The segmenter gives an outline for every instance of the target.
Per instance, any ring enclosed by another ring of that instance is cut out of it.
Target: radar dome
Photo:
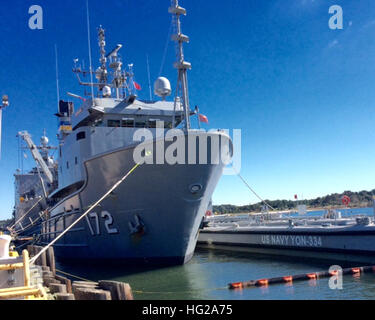
[[[41,140],[41,144],[44,146],[47,146],[49,142],[49,140],[46,136],[42,136],[40,140]]]
[[[111,97],[111,88],[108,86],[104,86],[102,90],[102,93],[103,97]]]
[[[154,87],[154,91],[156,95],[163,98],[164,100],[167,96],[171,95],[172,89],[171,91],[171,86],[170,82],[167,78],[163,77],[159,77],[155,82]]]

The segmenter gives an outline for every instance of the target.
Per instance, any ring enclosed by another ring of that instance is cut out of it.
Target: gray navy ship
[[[177,60],[173,66],[177,69],[178,77],[174,98],[168,101],[168,97],[172,94],[170,82],[164,77],[159,77],[155,83],[155,94],[160,97],[160,101],[148,101],[137,98],[139,86],[134,80],[133,65],[128,65],[125,71],[119,54],[122,44],[107,54],[106,49],[105,30],[101,27],[97,29],[100,53],[100,65],[98,69],[85,71],[75,59],[74,72],[80,85],[88,89],[84,97],[69,93],[73,97],[80,99],[82,103],[76,111],[73,102],[60,101],[57,116],[60,124],[59,135],[58,161],[54,162],[45,156],[41,165],[33,171],[34,185],[41,186],[32,196],[27,208],[19,209],[22,204],[17,204],[17,217],[23,216],[32,207],[41,218],[39,241],[42,245],[48,244],[61,234],[127,173],[136,165],[141,164],[125,181],[57,242],[54,246],[56,257],[65,259],[108,260],[176,264],[186,263],[193,255],[198,238],[199,229],[217,184],[233,153],[232,142],[228,134],[221,130],[207,131],[191,128],[191,118],[199,115],[199,111],[190,109],[187,74],[192,65],[184,60],[183,44],[190,39],[181,32],[180,16],[186,15],[186,10],[178,5],[178,0],[173,0],[169,11],[172,15],[176,33],[172,38],[177,44]],[[18,190],[16,199],[20,197],[23,191]],[[91,79],[87,82],[83,81],[84,76]],[[16,181],[25,177],[16,175]],[[36,154],[35,159],[44,158]],[[43,185],[48,185],[45,191]]]
[[[35,145],[28,131],[18,132],[18,137],[26,143],[26,148],[30,150],[32,156],[37,165],[26,173],[18,169],[14,175],[15,179],[15,203],[13,215],[14,221],[11,227],[12,232],[16,234],[20,234],[28,236],[40,233],[40,226],[42,221],[46,220],[45,210],[48,208],[48,195],[57,188],[57,164],[50,152],[58,149],[48,144],[50,143],[45,132],[41,138],[39,146]],[[21,146],[19,152],[22,153],[24,148]]]

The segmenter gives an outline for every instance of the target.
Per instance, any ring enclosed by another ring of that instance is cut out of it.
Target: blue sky
[[[296,193],[301,197],[312,198],[334,192],[368,190],[375,189],[374,107],[375,95],[375,2],[368,0],[355,1],[305,0],[247,0],[213,1],[186,0],[180,2],[188,11],[188,16],[183,18],[182,30],[192,41],[185,48],[186,59],[194,66],[189,75],[190,97],[192,106],[199,105],[201,112],[208,116],[210,123],[206,128],[242,129],[242,175],[261,196],[268,199],[292,199]],[[3,151],[0,163],[0,219],[9,217],[14,202],[13,175],[18,166],[16,133],[21,130],[28,130],[37,142],[45,127],[52,143],[57,144],[56,138],[57,122],[53,115],[56,111],[56,91],[54,45],[58,45],[61,97],[66,98],[66,91],[82,94],[71,71],[73,58],[81,58],[88,66],[88,57],[85,0],[50,1],[3,0],[2,5],[0,27],[2,31],[0,93],[10,95],[11,107],[4,112],[3,127]],[[98,66],[96,27],[102,24],[106,30],[108,50],[118,43],[123,43],[122,55],[126,63],[135,63],[136,81],[142,85],[141,98],[149,98],[145,55],[149,56],[152,82],[158,77],[170,23],[170,17],[167,11],[169,0],[111,0],[105,1],[89,0],[91,20],[91,38],[94,67]],[[214,203],[246,204],[258,202],[236,176],[224,176],[220,182],[214,196]],[[44,13],[44,30],[32,30],[28,29],[29,7],[35,4],[42,6]],[[329,6],[339,4],[343,8],[344,27],[341,31],[328,28]],[[171,67],[176,55],[170,42],[163,71],[174,86],[177,72]],[[30,168],[33,164],[29,159],[24,161],[24,168]]]

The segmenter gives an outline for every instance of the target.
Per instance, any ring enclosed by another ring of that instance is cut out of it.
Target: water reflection
[[[189,263],[183,266],[164,267],[140,266],[102,266],[86,264],[59,264],[58,268],[70,273],[95,281],[103,279],[127,282],[131,285],[136,299],[156,300],[154,299],[179,300],[233,299],[237,300],[248,299],[341,299],[375,299],[375,276],[371,274],[348,275],[343,277],[343,290],[330,290],[327,279],[311,279],[307,281],[295,282],[287,284],[273,285],[267,287],[247,288],[240,290],[227,290],[228,283],[252,280],[328,270],[331,263],[311,261],[301,261],[297,259],[283,258],[225,251],[199,249]]]

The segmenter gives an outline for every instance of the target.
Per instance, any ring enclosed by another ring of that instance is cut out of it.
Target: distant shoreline
[[[329,206],[325,207],[311,207],[307,208],[307,212],[319,211],[330,210],[328,209],[337,210],[348,210],[353,209],[368,208],[372,208],[372,206],[355,206],[351,207],[335,206]],[[293,209],[287,210],[277,210],[269,211],[269,213],[293,213],[297,212],[297,208]],[[254,212],[231,213],[226,213],[229,214],[251,214],[260,213],[258,212],[252,211]]]

